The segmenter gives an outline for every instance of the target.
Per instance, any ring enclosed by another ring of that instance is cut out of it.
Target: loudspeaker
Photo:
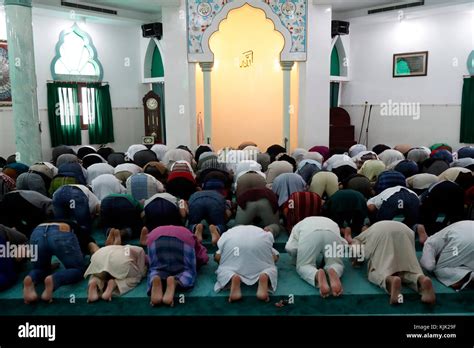
[[[157,23],[153,23],[142,25],[142,34],[144,38],[148,38],[155,37],[159,40],[161,39],[163,32],[163,27],[162,23],[156,22]]]
[[[345,35],[349,34],[349,27],[350,23],[345,21],[333,20],[332,23],[332,37],[336,36],[337,35]]]

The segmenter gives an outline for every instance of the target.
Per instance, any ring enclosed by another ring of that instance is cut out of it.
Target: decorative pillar
[[[8,45],[8,53],[11,85],[16,148],[17,152],[17,161],[30,165],[42,160],[42,150],[37,95],[37,84],[35,66],[33,37],[31,0],[4,0],[5,9]]]
[[[281,61],[280,64],[282,68],[283,72],[283,144],[287,151],[289,150],[290,142],[290,128],[291,104],[291,72],[294,62],[292,61]]]
[[[204,140],[207,144],[211,144],[212,128],[212,110],[211,87],[211,74],[214,63],[212,62],[203,62],[199,63],[203,73],[204,103]]]
[[[330,100],[329,96],[330,76],[331,36],[331,28],[332,14],[331,7],[327,5],[316,5],[313,1],[308,1],[307,24],[308,31],[307,42],[307,53],[310,61],[302,62],[298,64],[299,72],[299,97],[298,120],[298,147],[309,148],[315,145],[322,145],[329,146],[329,122]]]

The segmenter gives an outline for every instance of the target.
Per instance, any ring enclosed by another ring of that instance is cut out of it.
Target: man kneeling
[[[339,227],[334,221],[324,217],[308,217],[295,225],[291,232],[291,234],[285,248],[289,255],[296,259],[296,269],[301,278],[313,286],[319,286],[321,296],[325,298],[332,292],[332,296],[340,296],[343,291],[342,285],[340,279],[343,273],[344,268],[342,259],[336,256],[336,251],[334,246],[347,245],[347,242],[340,236]],[[329,275],[330,287],[327,281],[327,275]],[[324,261],[324,268],[319,268]]]
[[[278,273],[275,263],[278,259],[278,252],[272,248],[274,240],[272,233],[256,226],[248,225],[241,225],[230,229],[222,235],[217,244],[219,250],[215,253],[215,261],[220,264],[216,272],[217,276],[217,281],[214,287],[215,291],[219,291],[230,285],[231,289],[229,298],[229,302],[237,301],[242,299],[241,286],[241,282],[249,286],[258,282],[257,299],[264,301],[269,302],[269,286],[272,291],[276,290]]]
[[[414,240],[414,232],[404,224],[400,222],[387,220],[378,222],[374,224],[354,239],[354,243],[359,243],[363,245],[366,258],[368,258],[368,277],[369,281],[379,286],[387,291],[390,295],[390,304],[395,304],[402,303],[401,290],[402,283],[404,283],[417,292],[421,293],[421,302],[429,304],[434,304],[436,298],[431,279],[424,275],[416,256]]]

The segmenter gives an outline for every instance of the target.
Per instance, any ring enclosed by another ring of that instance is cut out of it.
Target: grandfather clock
[[[161,101],[159,95],[150,90],[143,98],[144,114],[145,132],[145,136],[153,136],[155,139],[155,143],[163,143],[163,138],[161,120],[160,109]]]

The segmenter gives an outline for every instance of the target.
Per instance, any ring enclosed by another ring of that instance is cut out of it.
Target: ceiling
[[[78,2],[86,3],[92,5],[108,7],[125,10],[129,10],[133,11],[146,13],[150,14],[154,14],[161,13],[161,7],[163,6],[176,4],[177,0],[79,0]]]
[[[315,3],[319,4],[332,5],[332,10],[337,12],[341,12],[352,11],[375,7],[390,4],[396,3],[400,3],[402,0],[315,0]]]
[[[161,6],[174,5],[180,0],[77,0],[80,2],[87,3],[94,5],[109,7],[126,10],[130,10],[140,12],[152,14],[161,12]],[[341,12],[357,10],[383,5],[400,2],[400,0],[315,0],[316,4],[332,5],[333,11]]]

